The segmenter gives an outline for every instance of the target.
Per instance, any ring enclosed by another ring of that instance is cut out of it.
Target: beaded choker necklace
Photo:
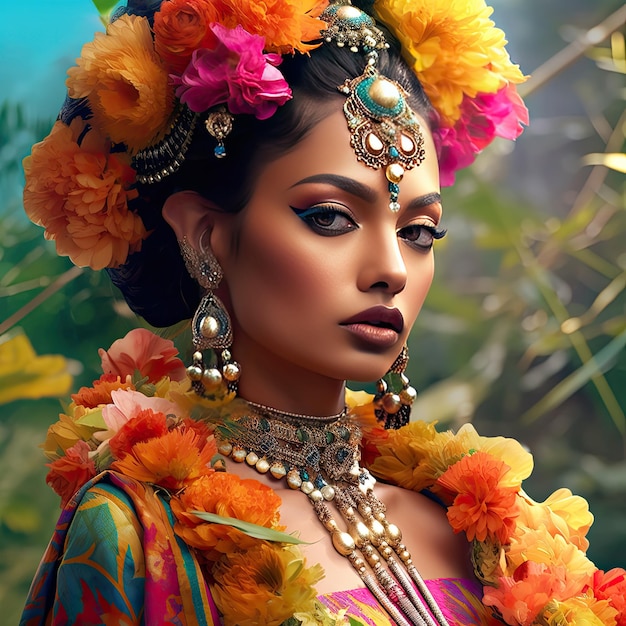
[[[330,533],[333,546],[339,554],[347,558],[366,586],[395,622],[401,626],[449,626],[414,564],[398,527],[387,520],[384,505],[374,494],[375,480],[367,470],[359,466],[361,434],[360,427],[344,412],[328,417],[316,417],[284,412],[248,401],[236,412],[230,415],[228,425],[218,428],[219,452],[239,463],[245,462],[262,474],[269,473],[276,479],[286,478],[289,487],[307,495],[319,520]],[[332,501],[344,521],[345,531],[339,526],[329,505]]]

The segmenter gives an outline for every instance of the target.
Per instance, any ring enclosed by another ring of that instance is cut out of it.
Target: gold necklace
[[[359,466],[361,433],[358,426],[346,411],[327,417],[316,417],[279,411],[270,407],[250,402],[244,402],[229,417],[227,423],[216,430],[219,452],[239,463],[245,462],[262,474],[270,473],[276,479],[286,478],[288,486],[307,495],[319,520],[330,533],[333,546],[338,553],[347,558],[366,586],[398,626],[449,626],[447,621],[414,564],[398,527],[387,520],[385,506],[374,494],[375,480],[367,470]],[[346,531],[340,528],[328,505],[332,500],[345,523]]]

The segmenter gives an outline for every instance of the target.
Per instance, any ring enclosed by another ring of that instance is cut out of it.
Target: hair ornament
[[[407,103],[406,93],[398,83],[383,76],[371,65],[367,65],[363,74],[355,79],[347,81],[338,89],[347,96],[343,109],[351,135],[350,141],[358,160],[375,169],[385,168],[385,174],[389,184],[390,200],[389,207],[392,212],[397,212],[401,208],[398,202],[399,186],[405,172],[420,164],[425,159],[424,140],[417,118]]]
[[[225,107],[221,106],[216,111],[210,112],[205,123],[206,131],[218,141],[214,151],[216,158],[224,158],[226,155],[224,140],[232,130],[234,117]]]
[[[431,128],[438,153],[442,185],[452,184],[455,170],[465,167],[497,136],[515,140],[528,120],[528,113],[514,87],[526,78],[507,56],[504,35],[489,18],[492,10],[483,0],[379,0],[358,2],[365,10],[352,6],[348,0],[330,4],[325,0],[279,0],[260,4],[248,0],[128,0],[101,34],[85,45],[75,68],[68,71],[68,105],[50,135],[34,147],[25,164],[24,208],[31,219],[46,229],[46,237],[55,241],[59,255],[66,255],[78,266],[99,269],[123,266],[149,235],[133,201],[141,193],[136,184],[154,184],[179,170],[195,133],[206,131],[216,139],[215,157],[224,157],[234,115],[249,114],[262,120],[271,117],[293,94],[280,70],[283,55],[311,52],[326,42],[364,55],[364,73],[340,86],[346,97],[345,112],[356,157],[370,167],[384,168],[389,184],[391,209],[397,209],[398,185],[405,171],[418,165],[423,158],[421,133],[401,86],[379,74],[376,68],[379,55],[389,46],[376,22],[388,28],[400,41],[404,57],[421,82],[436,112]],[[52,162],[74,163],[72,168],[50,168]],[[89,204],[86,212],[79,203]]]
[[[322,15],[322,19],[328,20],[329,26],[323,34],[327,43],[334,41],[339,47],[348,45],[351,52],[364,54],[366,64],[363,74],[352,80],[347,80],[337,89],[347,97],[343,109],[350,132],[350,142],[357,159],[373,169],[384,168],[390,195],[389,208],[393,213],[400,210],[398,199],[400,183],[406,171],[420,164],[425,159],[424,140],[417,117],[408,104],[408,96],[400,84],[380,74],[376,68],[379,50],[389,47],[381,30],[377,28],[373,19],[362,10],[349,4],[337,3],[330,6]]]

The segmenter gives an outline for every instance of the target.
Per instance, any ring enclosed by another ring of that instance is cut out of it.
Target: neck
[[[274,355],[263,354],[262,358],[258,358],[258,351],[254,354],[236,341],[232,348],[233,357],[241,364],[242,374],[239,384],[239,395],[246,400],[270,407],[281,411],[323,417],[337,414],[343,410],[345,403],[345,381],[326,377],[304,369],[278,358]]]

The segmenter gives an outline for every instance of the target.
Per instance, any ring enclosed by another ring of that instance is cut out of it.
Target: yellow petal
[[[60,397],[69,393],[72,383],[72,377],[68,370],[67,360],[63,356],[55,355],[37,356],[28,338],[22,331],[10,335],[6,334],[0,337],[0,404],[6,403],[20,399],[35,399],[45,397]]]

